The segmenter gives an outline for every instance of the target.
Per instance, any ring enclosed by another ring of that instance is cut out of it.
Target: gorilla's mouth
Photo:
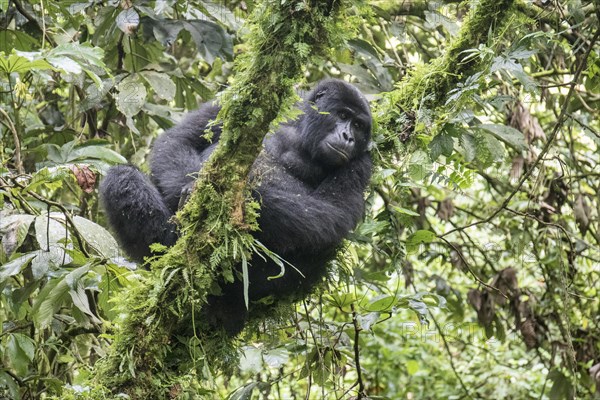
[[[328,147],[341,156],[344,160],[345,161],[349,161],[350,158],[348,154],[344,151],[336,147],[329,143],[326,143]]]

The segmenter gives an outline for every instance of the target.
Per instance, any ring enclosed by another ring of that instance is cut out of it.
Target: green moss
[[[465,61],[465,51],[470,49],[477,48],[480,44],[489,42],[498,35],[510,15],[514,0],[482,0],[477,6],[472,8],[461,27],[459,33],[446,50],[443,56],[433,60],[429,64],[417,66],[399,85],[397,89],[384,95],[382,101],[376,108],[374,113],[378,119],[378,126],[386,139],[386,143],[383,147],[401,147],[398,141],[398,134],[406,128],[413,118],[406,117],[410,114],[416,114],[423,109],[434,110],[438,120],[443,120],[445,113],[443,109],[449,92],[465,81],[469,77],[480,70],[482,64],[475,57]]]

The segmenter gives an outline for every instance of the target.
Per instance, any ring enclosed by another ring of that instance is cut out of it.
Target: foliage
[[[14,0],[1,2],[0,59],[0,320],[0,397],[19,399],[60,398],[112,398],[104,384],[138,397],[199,398],[388,398],[592,398],[600,377],[587,371],[600,362],[599,314],[600,262],[599,192],[600,100],[599,11],[597,3],[578,0],[539,7],[525,2],[401,2],[385,0],[353,1],[250,1],[40,2]],[[371,97],[375,121],[373,154],[378,166],[367,197],[368,213],[333,262],[331,278],[311,298],[294,306],[287,304],[254,322],[237,341],[224,341],[219,333],[206,332],[197,317],[213,274],[230,274],[233,261],[245,258],[250,269],[254,243],[247,233],[255,215],[254,204],[245,204],[244,178],[271,123],[284,121],[295,98],[291,89],[302,74],[311,83],[329,75],[349,79]],[[97,200],[97,183],[110,165],[129,161],[145,169],[147,152],[157,134],[177,122],[183,113],[217,96],[224,105],[225,141],[178,221],[187,229],[179,243],[148,269],[126,262],[109,232]]]

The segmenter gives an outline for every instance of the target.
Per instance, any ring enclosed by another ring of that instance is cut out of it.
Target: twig
[[[354,303],[351,303],[352,316],[352,320],[354,328],[355,333],[354,338],[354,358],[356,366],[357,374],[358,393],[357,398],[359,400],[367,397],[363,380],[360,362],[360,356],[359,352],[360,348],[359,343],[359,335],[362,330],[357,319],[357,315]]]
[[[499,294],[505,298],[509,300],[509,297],[497,288],[486,283],[482,279],[478,277],[475,273],[469,266],[467,261],[462,254],[462,252],[453,244],[446,239],[441,236],[439,238],[443,241],[449,246],[456,251],[458,255],[461,259],[469,273],[473,276],[478,283],[487,288]]]
[[[25,173],[22,161],[21,150],[20,138],[19,137],[18,132],[9,115],[0,107],[0,113],[5,117],[6,121],[5,127],[6,125],[13,135],[13,139],[15,147],[14,151],[15,167],[19,175]]]
[[[563,232],[566,237],[569,244],[571,256],[567,257],[570,267],[574,270],[575,268],[573,259],[577,253],[576,253],[575,249],[571,240],[571,236],[565,228],[559,224],[544,221],[537,217],[533,215],[525,213],[506,207],[506,210],[517,215],[534,220],[541,224],[554,227],[558,229]]]
[[[2,332],[0,334],[0,339],[3,335],[4,336],[13,332],[29,328],[34,324],[31,322],[30,322],[23,325],[19,325],[6,329]]]

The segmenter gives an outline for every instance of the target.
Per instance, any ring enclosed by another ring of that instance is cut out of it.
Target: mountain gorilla
[[[273,134],[266,135],[263,150],[252,167],[253,196],[261,205],[258,230],[252,234],[262,243],[296,268],[288,267],[282,278],[266,279],[280,274],[280,268],[272,260],[254,256],[249,271],[249,298],[252,303],[265,298],[299,297],[307,294],[326,272],[325,265],[334,255],[343,238],[354,228],[364,212],[364,192],[371,175],[371,159],[368,152],[371,132],[371,116],[368,102],[356,88],[340,80],[326,80],[320,82],[301,104],[303,114],[296,120],[283,125]],[[220,108],[213,104],[206,104],[198,110],[189,114],[181,123],[167,131],[156,140],[150,159],[151,181],[133,166],[124,165],[111,168],[100,187],[101,199],[109,221],[126,252],[134,259],[141,260],[150,254],[148,246],[156,242],[169,246],[177,240],[176,228],[169,218],[177,211],[181,198],[186,196],[203,164],[214,149],[221,133],[221,125],[212,125],[212,143],[205,138],[205,131],[210,121],[216,118]],[[222,327],[232,336],[241,331],[248,316],[244,301],[242,281],[238,275],[234,283],[221,284],[222,296],[209,296],[204,315],[212,326]]]

